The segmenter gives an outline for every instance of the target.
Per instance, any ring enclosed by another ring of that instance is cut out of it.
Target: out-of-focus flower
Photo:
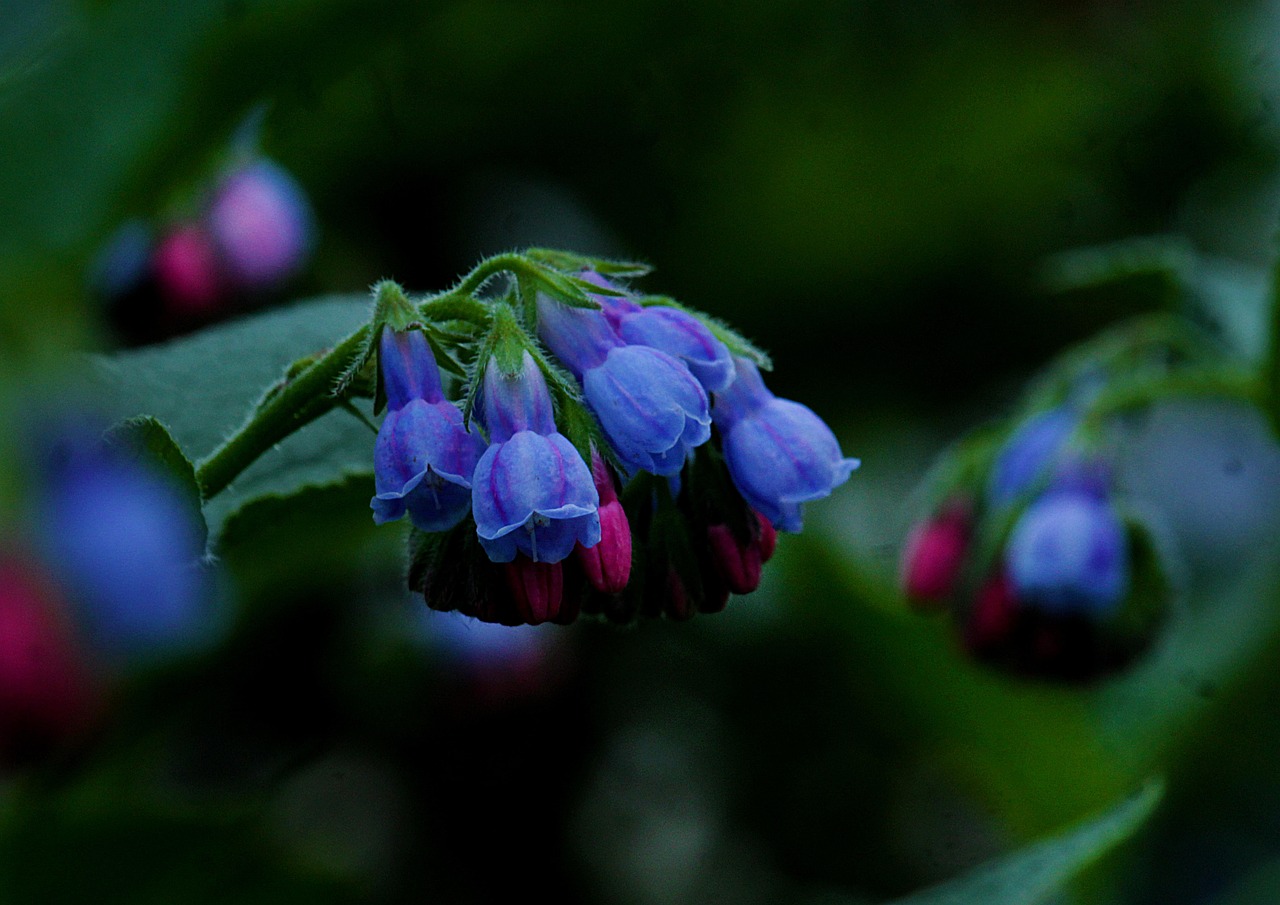
[[[798,532],[802,526],[802,503],[827,497],[834,488],[845,482],[860,462],[843,456],[832,430],[806,405],[778,398],[766,388],[756,366],[745,358],[735,357],[736,378],[726,391],[717,394],[712,414],[721,433],[724,456],[731,476],[745,500],[780,530]]]
[[[901,567],[901,582],[905,594],[915,605],[926,608],[945,605],[956,590],[963,568],[973,528],[971,507],[962,502],[953,502],[943,508],[941,512],[917,524],[910,533],[903,551]]]
[[[90,267],[89,284],[91,290],[103,298],[112,302],[131,293],[144,284],[149,277],[154,236],[145,222],[139,219],[132,219],[121,225],[111,236],[98,253]]]
[[[151,263],[159,289],[178,312],[187,315],[207,314],[216,307],[224,291],[224,285],[215,246],[205,227],[193,222],[176,226],[162,238],[153,253]]]
[[[389,408],[378,433],[374,453],[376,494],[370,503],[377,524],[401,518],[407,511],[414,525],[423,531],[442,531],[454,527],[466,514],[471,504],[471,479],[484,448],[483,439],[465,428],[461,411],[445,398],[437,365],[424,333],[414,330],[399,332],[386,327],[381,333],[379,361]]]
[[[310,252],[314,229],[312,213],[304,192],[288,172],[269,160],[259,159],[228,174],[217,187],[207,214],[208,229],[230,283],[241,289],[254,292],[269,290],[279,285],[299,270]]]
[[[1029,418],[1015,431],[1001,450],[992,469],[987,489],[988,501],[993,506],[1007,505],[1033,488],[1037,482],[1047,477],[1077,425],[1078,417],[1074,411],[1065,406],[1044,411]]]
[[[85,729],[98,708],[100,692],[56,586],[33,559],[11,552],[0,553],[0,758],[10,761],[21,761]]]
[[[477,465],[473,481],[473,510],[480,542],[494,562],[511,562],[519,552],[535,562],[556,563],[567,557],[577,543],[590,548],[600,541],[599,497],[590,471],[573,445],[556,429],[549,391],[539,367],[526,350],[519,373],[503,375],[495,358],[484,369],[483,412],[491,443]]]
[[[619,459],[629,467],[668,476],[678,473],[690,451],[710,439],[710,417],[706,392],[684,363],[659,349],[625,343],[602,311],[572,308],[541,294],[538,300],[539,334],[548,347],[582,382],[584,396]]]
[[[170,480],[133,458],[98,443],[71,441],[63,444],[47,468],[35,525],[35,539],[50,572],[62,583],[91,646],[109,659],[145,658],[192,649],[208,640],[216,625],[207,573],[202,569],[203,545],[195,513]]]
[[[1126,531],[1112,503],[1105,496],[1072,486],[1051,489],[1031,504],[1015,526],[1006,547],[1005,562],[1018,599],[1047,613],[1064,614],[1081,611],[1098,615],[1108,615],[1117,609],[1127,593],[1129,577]]]

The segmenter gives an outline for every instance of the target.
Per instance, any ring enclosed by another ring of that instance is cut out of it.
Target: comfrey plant
[[[238,432],[197,466],[201,498],[210,500],[270,446],[328,410],[371,395],[375,416],[386,410],[373,447],[373,519],[380,524],[407,518],[411,525],[409,582],[431,607],[508,625],[571,622],[584,612],[623,622],[646,615],[682,619],[723,608],[730,594],[754,591],[780,531],[800,531],[805,503],[820,499],[847,480],[858,461],[844,457],[831,430],[806,406],[773,396],[762,381],[769,359],[728,327],[670,299],[637,293],[627,283],[648,271],[642,266],[537,249],[485,259],[453,289],[415,303],[392,281],[376,285],[371,321],[331,350],[297,363]]]
[[[1006,424],[977,431],[942,458],[926,488],[929,513],[912,528],[903,551],[900,580],[905,597],[919,610],[952,612],[960,642],[973,656],[1021,672],[1048,678],[1091,679],[1123,667],[1151,643],[1172,599],[1168,553],[1159,545],[1144,514],[1134,510],[1114,474],[1121,415],[1168,396],[1192,394],[1248,396],[1257,392],[1256,381],[1230,364],[1207,335],[1180,317],[1158,316],[1122,326],[1070,352],[1035,385],[1021,413]]]

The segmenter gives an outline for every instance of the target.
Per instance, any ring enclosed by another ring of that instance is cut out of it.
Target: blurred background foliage
[[[312,265],[280,298],[359,292],[384,275],[420,291],[442,288],[486,253],[533,244],[653,261],[646,285],[727,319],[774,352],[778,393],[810,403],[865,465],[833,499],[813,506],[805,535],[786,538],[761,590],[689,625],[538,627],[493,653],[485,634],[402,594],[400,529],[373,530],[362,477],[260,503],[229,524],[218,552],[236,626],[220,649],[124,682],[97,733],[0,784],[0,898],[7,902],[485,902],[539,888],[562,902],[881,902],[948,878],[1114,804],[1160,773],[1169,781],[1162,808],[1133,842],[1057,894],[1076,902],[1229,903],[1280,900],[1276,560],[1280,466],[1263,420],[1237,406],[1170,404],[1133,424],[1130,486],[1168,521],[1183,590],[1165,635],[1128,673],[1082,688],[1015,680],[966,660],[945,624],[907,613],[893,587],[898,547],[913,515],[911,492],[944,442],[1012,406],[1021,385],[1047,358],[1115,320],[1168,303],[1168,286],[1142,277],[1093,293],[1049,293],[1040,277],[1050,252],[1146,234],[1176,234],[1255,309],[1280,204],[1277,164],[1280,8],[1269,2],[1066,0],[798,0],[784,4],[333,0],[7,1],[0,5],[0,421],[9,423],[0,470],[0,511],[14,523],[25,489],[13,443],[29,410],[86,365],[71,353],[120,345],[85,284],[94,253],[125,219],[180,217],[245,117],[264,104],[262,147],[306,188],[320,229]],[[284,354],[237,362],[224,346],[190,384],[153,385],[150,411],[199,407],[210,396],[245,404],[293,358],[342,333],[324,322]]]

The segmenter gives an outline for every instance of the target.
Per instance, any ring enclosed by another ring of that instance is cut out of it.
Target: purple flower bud
[[[626,345],[601,311],[571,308],[542,295],[538,302],[540,335],[554,354],[582,381],[584,395],[620,460],[630,467],[665,476],[680,471],[688,453],[711,437],[707,393],[682,362],[662,351],[643,345]]]
[[[1005,552],[1005,562],[1018,599],[1047,613],[1062,615],[1080,612],[1100,616],[1113,614],[1127,593],[1129,575],[1126,531],[1112,504],[1105,498],[1068,488],[1051,490],[1033,502],[1015,524]]]
[[[535,562],[556,563],[567,557],[577,543],[589,548],[600,541],[599,497],[586,464],[571,443],[556,430],[549,393],[543,375],[528,352],[524,353],[522,370],[514,375],[503,375],[495,359],[485,368],[483,408],[492,443],[479,460],[473,480],[472,505],[481,544],[493,562],[511,562],[519,551]]]
[[[293,178],[283,169],[270,161],[260,160],[231,174],[218,186],[208,214],[209,228],[229,277],[237,286],[250,291],[266,290],[277,286],[301,267],[310,251],[313,229],[312,214],[304,193]]]
[[[518,611],[526,624],[535,625],[558,618],[564,594],[564,582],[562,562],[537,562],[518,554],[513,561],[502,564],[504,575]]]
[[[707,392],[721,392],[734,380],[734,367],[731,354],[726,346],[712,335],[708,328],[694,316],[678,309],[667,307],[650,307],[620,316],[618,323],[619,336],[629,344],[653,347],[683,361]]]
[[[735,358],[736,378],[727,390],[717,395],[712,414],[720,430],[725,460],[734,483],[747,502],[780,530],[796,532],[802,528],[802,503],[828,496],[835,487],[845,482],[860,461],[842,456],[838,442],[828,426],[805,405],[775,397],[765,386],[756,366],[745,358]]]
[[[431,533],[454,527],[466,515],[471,503],[471,480],[485,445],[479,436],[466,430],[460,410],[444,397],[437,365],[424,335],[419,331],[398,332],[384,327],[380,342],[380,364],[389,407],[376,439],[374,458],[376,494],[371,501],[375,522],[380,524],[401,518],[407,511],[415,527]]]
[[[1022,424],[1008,440],[995,461],[988,487],[988,494],[991,504],[998,506],[1006,505],[1033,488],[1035,484],[1046,476],[1059,457],[1076,426],[1078,420],[1074,411],[1064,406],[1039,413]]]
[[[164,236],[154,251],[151,263],[159,289],[177,311],[184,314],[205,314],[216,308],[225,292],[213,241],[201,226],[194,224],[182,224]]]
[[[632,537],[629,523],[622,505],[618,498],[610,470],[601,457],[593,450],[592,473],[600,501],[598,510],[601,524],[601,541],[590,548],[579,545],[575,550],[579,563],[592,587],[604,593],[620,593],[629,582],[632,563]]]
[[[135,657],[191,648],[207,641],[218,624],[206,575],[200,564],[204,553],[200,530],[192,508],[170,481],[140,463],[95,446],[64,451],[64,461],[53,464],[37,522],[37,535],[44,557],[68,591],[89,641],[108,658],[120,655]]]

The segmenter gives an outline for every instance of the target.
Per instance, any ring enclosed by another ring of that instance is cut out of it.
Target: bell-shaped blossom
[[[313,217],[304,192],[288,172],[270,161],[259,160],[230,174],[217,187],[208,212],[209,229],[227,276],[238,287],[252,292],[274,288],[298,270],[306,260],[312,244]]]
[[[644,345],[629,345],[622,339],[602,311],[572,308],[541,295],[538,300],[539,332],[547,347],[581,380],[585,398],[620,460],[631,468],[669,476],[681,470],[688,452],[710,439],[709,401],[705,390],[682,361],[658,349]]]
[[[148,657],[172,651],[180,652],[205,643],[221,625],[202,560],[204,552],[201,528],[193,507],[170,480],[136,460],[96,444],[73,446],[46,463],[48,472],[35,525],[36,538],[51,572],[61,581],[90,643],[108,659]]]
[[[1047,613],[1061,615],[1076,613],[1103,616],[1114,613],[1128,592],[1129,567],[1126,531],[1115,508],[1106,495],[1069,485],[1053,488],[1031,503],[1015,525],[1005,550],[1005,562],[1018,599]]]
[[[1037,483],[1048,475],[1063,452],[1078,422],[1078,417],[1072,409],[1064,406],[1040,412],[1023,423],[1008,440],[998,455],[992,469],[988,485],[988,497],[993,506],[1008,505],[1023,494],[1033,489]]]
[[[806,406],[777,397],[767,389],[754,363],[735,356],[736,378],[727,390],[717,395],[712,413],[721,434],[724,457],[733,481],[746,501],[778,529],[797,533],[802,527],[802,503],[826,497],[860,465],[859,460],[844,457],[830,428]]]
[[[414,330],[400,332],[384,327],[380,341],[380,364],[389,409],[376,437],[374,460],[376,494],[371,501],[375,522],[380,524],[401,518],[407,511],[413,524],[422,531],[435,532],[450,529],[465,516],[471,501],[471,479],[484,448],[483,439],[465,428],[461,411],[445,398],[437,365],[424,333]]]
[[[535,562],[556,563],[567,557],[577,543],[590,548],[600,541],[599,497],[590,471],[577,450],[556,428],[550,396],[543,375],[527,351],[520,372],[505,376],[494,359],[485,368],[482,409],[491,444],[479,460],[473,480],[472,503],[480,544],[494,562],[511,562],[519,552]]]
[[[698,318],[680,309],[667,306],[642,306],[629,297],[598,294],[591,296],[601,307],[606,319],[624,342],[658,349],[684,362],[708,393],[718,392],[726,388],[734,379],[734,367],[730,350]],[[597,272],[588,270],[578,274],[579,278],[607,289],[618,288]]]

